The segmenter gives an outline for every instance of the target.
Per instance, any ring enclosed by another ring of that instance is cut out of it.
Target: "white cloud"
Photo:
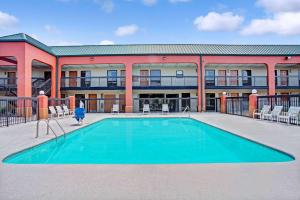
[[[113,1],[111,0],[94,0],[95,3],[99,5],[100,5],[101,9],[108,13],[111,13],[113,10],[115,6]]]
[[[266,9],[267,11],[275,13],[278,12],[300,12],[300,0],[257,0],[256,4]]]
[[[129,25],[123,26],[118,27],[116,31],[115,30],[115,35],[122,37],[122,36],[126,36],[135,34],[139,29],[139,27],[137,25],[133,24]]]
[[[113,41],[109,40],[102,40],[100,43],[100,45],[114,45],[115,43]]]
[[[55,26],[47,24],[47,25],[44,26],[44,29],[49,33],[55,33],[55,34],[59,33],[59,31]]]
[[[194,25],[196,26],[199,31],[232,31],[237,30],[243,21],[245,17],[235,14],[231,12],[219,13],[214,12],[210,12],[205,16],[201,16],[197,17],[194,21]]]
[[[5,30],[13,27],[18,24],[18,19],[14,16],[0,11],[0,29]]]
[[[241,32],[244,35],[261,35],[269,33],[274,33],[282,35],[295,35],[300,34],[300,12],[282,12],[284,13],[280,13],[273,15],[275,16],[271,18],[261,19],[256,19],[252,20],[250,24],[244,28]]]
[[[170,3],[184,3],[189,2],[192,0],[169,0]]]
[[[35,34],[30,34],[28,35],[37,40],[39,40],[39,37]]]
[[[157,0],[143,0],[143,3],[148,6],[152,6],[156,4],[157,2]]]

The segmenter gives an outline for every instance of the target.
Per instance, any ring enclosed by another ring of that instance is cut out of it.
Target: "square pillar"
[[[20,97],[31,97],[32,95],[32,60],[28,58],[27,58],[24,56],[26,55],[17,57],[17,96]]]
[[[38,117],[39,121],[41,119],[48,119],[48,97],[45,95],[40,95],[37,97],[38,103]]]
[[[253,114],[254,110],[255,111],[257,107],[257,96],[259,96],[255,93],[252,93],[249,97],[249,117],[254,117]]]
[[[198,63],[197,66],[197,83],[198,89],[197,87],[198,98],[198,102],[197,100],[198,106],[198,112],[201,112],[202,110],[202,95],[203,97],[202,90],[202,80],[201,82],[202,77],[201,74],[202,76],[201,69],[201,63]]]
[[[56,96],[56,70],[54,66],[51,66],[51,98],[55,98]]]
[[[67,97],[69,98],[69,110],[73,112],[75,111],[75,96],[71,96]]]
[[[130,113],[133,112],[133,100],[132,83],[132,63],[126,63],[125,66],[125,102],[126,106],[125,107],[125,111],[126,113]]]
[[[275,79],[275,65],[277,64],[273,63],[268,63],[267,66],[267,75],[268,91],[268,95],[275,95],[276,90]]]

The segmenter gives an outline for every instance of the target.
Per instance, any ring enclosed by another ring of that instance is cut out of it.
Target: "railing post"
[[[38,119],[36,120],[44,119],[48,119],[48,97],[46,95],[42,94],[41,94],[37,97],[38,105]]]
[[[226,113],[227,109],[226,94],[226,92],[223,92],[223,94],[220,98],[220,112],[222,113]]]
[[[249,96],[249,117],[253,117],[253,114],[254,112],[257,108],[257,98],[258,100],[257,96],[258,98],[257,92],[256,90],[252,90],[252,94],[250,95]]]

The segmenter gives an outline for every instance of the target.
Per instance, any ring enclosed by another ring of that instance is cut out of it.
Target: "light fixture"
[[[257,90],[255,89],[253,89],[252,92],[252,94],[257,94]]]
[[[292,56],[286,56],[286,58],[284,59],[288,60],[292,59]]]

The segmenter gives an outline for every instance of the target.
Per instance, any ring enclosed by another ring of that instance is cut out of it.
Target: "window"
[[[116,87],[117,85],[117,70],[107,70],[107,86],[110,87]]]
[[[150,70],[150,82],[151,86],[160,86],[161,84],[161,71],[159,70]]]
[[[81,87],[90,87],[91,85],[91,71],[81,71]]]
[[[208,86],[214,86],[215,84],[215,70],[205,70],[205,84]]]
[[[243,86],[251,86],[252,84],[251,70],[242,70],[242,80]]]
[[[184,74],[183,75],[183,70],[177,70],[176,73],[176,77],[178,78],[182,78]]]

